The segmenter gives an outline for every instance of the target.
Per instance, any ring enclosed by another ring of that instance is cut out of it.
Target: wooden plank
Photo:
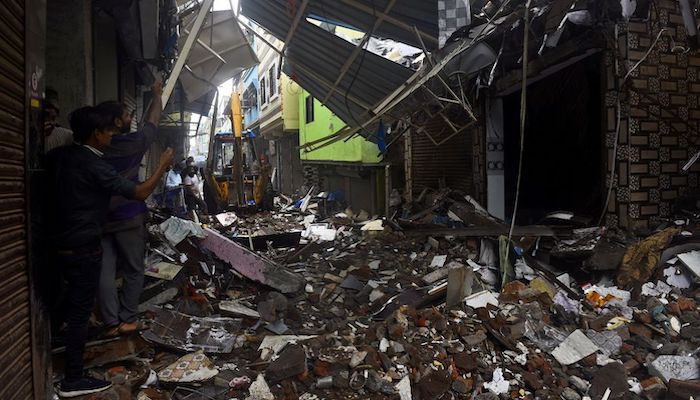
[[[508,235],[509,227],[504,225],[496,226],[478,226],[452,229],[448,228],[424,229],[412,230],[408,229],[404,232],[408,237],[425,236],[431,236],[442,237],[446,236],[463,237],[472,237],[493,236]],[[555,231],[546,226],[533,225],[529,226],[515,226],[513,236],[556,236]]]

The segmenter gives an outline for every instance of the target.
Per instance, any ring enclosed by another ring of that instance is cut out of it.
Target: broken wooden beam
[[[205,230],[207,237],[201,240],[201,245],[222,260],[229,263],[234,270],[247,278],[265,285],[284,293],[294,293],[299,291],[304,287],[305,283],[303,277],[269,260],[264,258],[224,236],[212,229],[206,228]]]
[[[460,228],[454,228],[418,229],[412,230],[409,228],[404,231],[406,235],[411,237],[422,236],[440,236],[469,237],[495,236],[508,235],[510,226],[502,225],[496,226],[479,226]],[[556,236],[555,231],[548,226],[533,225],[529,226],[515,226],[513,236]]]

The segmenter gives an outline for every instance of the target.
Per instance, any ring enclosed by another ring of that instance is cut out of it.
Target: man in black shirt
[[[166,150],[161,157],[159,168],[148,180],[139,184],[124,178],[102,159],[102,151],[110,145],[112,135],[119,132],[110,117],[94,107],[84,107],[72,112],[70,123],[76,144],[55,149],[47,154],[46,162],[50,203],[48,211],[48,222],[51,241],[58,266],[62,268],[66,282],[66,325],[65,377],[59,387],[59,396],[74,397],[105,390],[111,386],[110,382],[83,376],[83,357],[89,317],[94,305],[100,276],[102,254],[101,243],[102,231],[106,218],[111,195],[121,195],[127,198],[143,200],[151,194],[172,160],[172,149]]]

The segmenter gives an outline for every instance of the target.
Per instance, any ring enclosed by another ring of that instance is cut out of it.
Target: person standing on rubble
[[[110,382],[85,376],[83,369],[83,355],[88,332],[88,323],[95,301],[99,284],[102,261],[101,240],[111,195],[120,195],[130,199],[144,199],[152,193],[172,159],[172,150],[168,149],[162,154],[158,170],[147,180],[139,184],[121,176],[103,158],[103,153],[109,146],[113,136],[118,133],[112,119],[95,107],[87,106],[74,111],[69,119],[76,144],[58,148],[48,153],[46,159],[48,199],[47,206],[47,221],[52,253],[66,280],[66,325],[65,376],[59,385],[59,395],[63,397],[74,397],[104,390],[111,386]]]
[[[105,336],[112,337],[136,332],[147,328],[137,319],[139,299],[143,289],[147,232],[145,225],[147,207],[143,199],[134,200],[115,195],[111,200],[108,218],[102,243],[104,253],[99,295],[100,310],[106,331]],[[119,174],[135,183],[139,183],[139,173],[142,159],[156,138],[162,110],[162,84],[158,81],[152,87],[152,101],[147,113],[145,122],[139,131],[129,133],[133,117],[123,105],[117,102],[100,103],[97,107],[112,118],[113,123],[121,133],[113,138],[111,145],[105,150],[105,159]],[[117,269],[121,269],[123,281],[120,294],[117,288],[116,279]]]
[[[185,179],[182,183],[186,186],[185,191],[185,199],[188,209],[192,211],[198,210],[202,212],[206,215],[208,215],[208,210],[206,202],[204,202],[201,190],[200,189],[201,181],[197,173],[197,166],[192,165],[187,168]]]

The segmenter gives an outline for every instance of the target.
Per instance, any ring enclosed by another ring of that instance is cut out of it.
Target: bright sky
[[[233,5],[233,7],[238,8],[238,0],[216,0],[214,1],[214,5],[213,7],[215,11],[226,10],[230,10],[231,8],[231,2]]]

